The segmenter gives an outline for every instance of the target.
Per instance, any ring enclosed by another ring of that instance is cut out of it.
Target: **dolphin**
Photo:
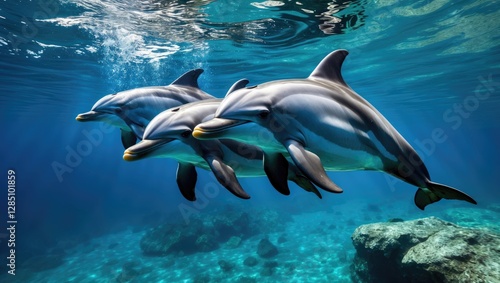
[[[75,119],[80,122],[97,121],[104,122],[120,128],[121,132],[121,138],[124,148],[128,148],[136,143],[137,139],[142,139],[147,124],[158,114],[166,109],[199,100],[215,98],[200,89],[197,82],[198,78],[203,71],[202,69],[194,69],[183,74],[168,86],[159,86],[143,87],[124,91],[113,94],[107,95],[97,101],[89,112],[79,114]]]
[[[200,124],[193,130],[193,136],[199,139],[228,138],[260,146],[270,158],[263,157],[267,167],[286,167],[287,163],[280,156],[289,156],[304,175],[320,188],[332,192],[339,193],[343,191],[326,174],[325,169],[330,171],[347,170],[374,170],[386,172],[418,188],[413,201],[420,209],[443,198],[463,200],[475,204],[475,200],[459,190],[431,181],[428,171],[418,154],[380,112],[347,85],[341,74],[341,65],[348,54],[347,50],[336,50],[325,57],[307,78],[272,81],[258,85],[239,89],[227,94],[215,114],[214,119]],[[271,178],[283,181],[286,176],[275,176]],[[269,172],[276,175],[276,171]]]
[[[150,157],[161,158],[172,158],[178,161],[178,166],[176,180],[182,195],[188,200],[192,201],[196,200],[195,191],[197,176],[196,167],[212,171],[220,183],[233,194],[241,198],[246,199],[251,198],[242,188],[236,177],[264,176],[265,172],[262,165],[263,155],[260,148],[231,140],[197,140],[192,135],[192,130],[200,123],[212,118],[222,99],[209,99],[190,103],[164,111],[155,117],[146,128],[142,141],[125,150],[123,158],[128,162]],[[306,190],[314,193],[321,198],[321,194],[310,181],[305,178],[296,167],[292,165],[288,169],[286,178],[293,181]],[[277,190],[284,194],[289,194],[289,191]]]

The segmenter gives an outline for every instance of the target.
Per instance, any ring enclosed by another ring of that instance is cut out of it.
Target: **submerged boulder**
[[[357,228],[352,236],[353,243],[357,252],[351,267],[351,278],[356,282],[500,282],[500,235],[488,230],[465,228],[446,222],[434,217],[430,217],[411,221],[379,223],[364,225]]]
[[[227,242],[225,243],[225,247],[229,249],[234,249],[240,246],[242,239],[239,237],[235,236],[231,236]]]
[[[267,238],[261,240],[260,241],[257,248],[257,254],[262,258],[270,258],[275,256],[278,254],[278,250],[276,246],[270,242]]]

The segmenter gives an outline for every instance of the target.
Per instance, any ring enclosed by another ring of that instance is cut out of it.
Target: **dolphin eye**
[[[259,112],[258,116],[259,118],[264,120],[265,118],[266,120],[269,115],[269,111],[265,110],[260,112]]]
[[[189,138],[187,137],[191,136],[192,132],[191,130],[187,130],[183,132],[182,131],[181,136],[184,138]]]

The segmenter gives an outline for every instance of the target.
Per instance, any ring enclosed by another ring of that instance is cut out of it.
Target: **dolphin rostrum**
[[[235,175],[242,177],[261,176],[265,175],[262,163],[263,154],[260,148],[231,140],[197,140],[192,135],[192,131],[199,123],[212,119],[222,99],[209,99],[187,104],[164,111],[155,117],[146,128],[142,141],[125,150],[123,158],[128,161],[133,161],[148,157],[165,158],[172,158],[178,161],[178,166],[176,180],[182,195],[187,199],[193,202],[196,198],[195,189],[197,174],[195,167],[199,167],[213,172],[219,182],[234,195],[246,199],[251,197],[243,190]],[[314,193],[321,198],[321,194],[299,171],[296,167],[290,166],[286,178],[295,182],[306,190]],[[285,194],[290,193],[281,191],[277,188],[281,192]]]
[[[265,152],[264,163],[268,163],[265,167],[286,167],[287,163],[279,155],[289,156],[304,175],[319,187],[328,191],[338,193],[343,191],[326,175],[325,169],[330,171],[343,170],[374,170],[383,171],[418,187],[414,200],[417,207],[423,210],[426,205],[438,201],[442,198],[463,200],[475,204],[475,200],[463,192],[447,186],[432,182],[423,162],[416,152],[391,124],[369,103],[350,88],[343,79],[341,73],[341,66],[348,53],[346,50],[337,50],[326,56],[306,79],[294,79],[273,81],[254,86],[238,89],[226,96],[215,114],[215,118],[199,125],[193,130],[193,136],[199,139],[228,138],[260,146]],[[283,182],[285,175],[270,177]],[[278,171],[269,171],[272,175]]]
[[[94,104],[90,112],[79,114],[76,118],[77,121],[85,122],[90,121],[98,121],[107,123],[115,126],[121,128],[121,138],[124,148],[128,148],[136,143],[137,139],[142,139],[145,127],[159,113],[167,109],[187,103],[200,100],[214,98],[200,89],[197,82],[198,78],[203,71],[202,69],[195,69],[187,72],[178,78],[168,86],[161,86],[143,87],[124,91],[104,96]]]

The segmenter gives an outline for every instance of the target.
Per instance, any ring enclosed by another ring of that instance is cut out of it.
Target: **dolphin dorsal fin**
[[[198,83],[198,77],[205,71],[202,69],[194,69],[185,73],[178,78],[173,82],[172,81],[171,85],[181,85],[199,88]]]
[[[249,80],[245,79],[241,79],[239,80],[233,84],[226,94],[226,97],[231,93],[239,89],[246,87],[246,86],[249,82]]]
[[[332,52],[325,57],[317,66],[308,78],[318,78],[327,80],[335,82],[347,86],[345,82],[342,77],[341,70],[342,64],[348,54],[347,50],[340,49]]]

